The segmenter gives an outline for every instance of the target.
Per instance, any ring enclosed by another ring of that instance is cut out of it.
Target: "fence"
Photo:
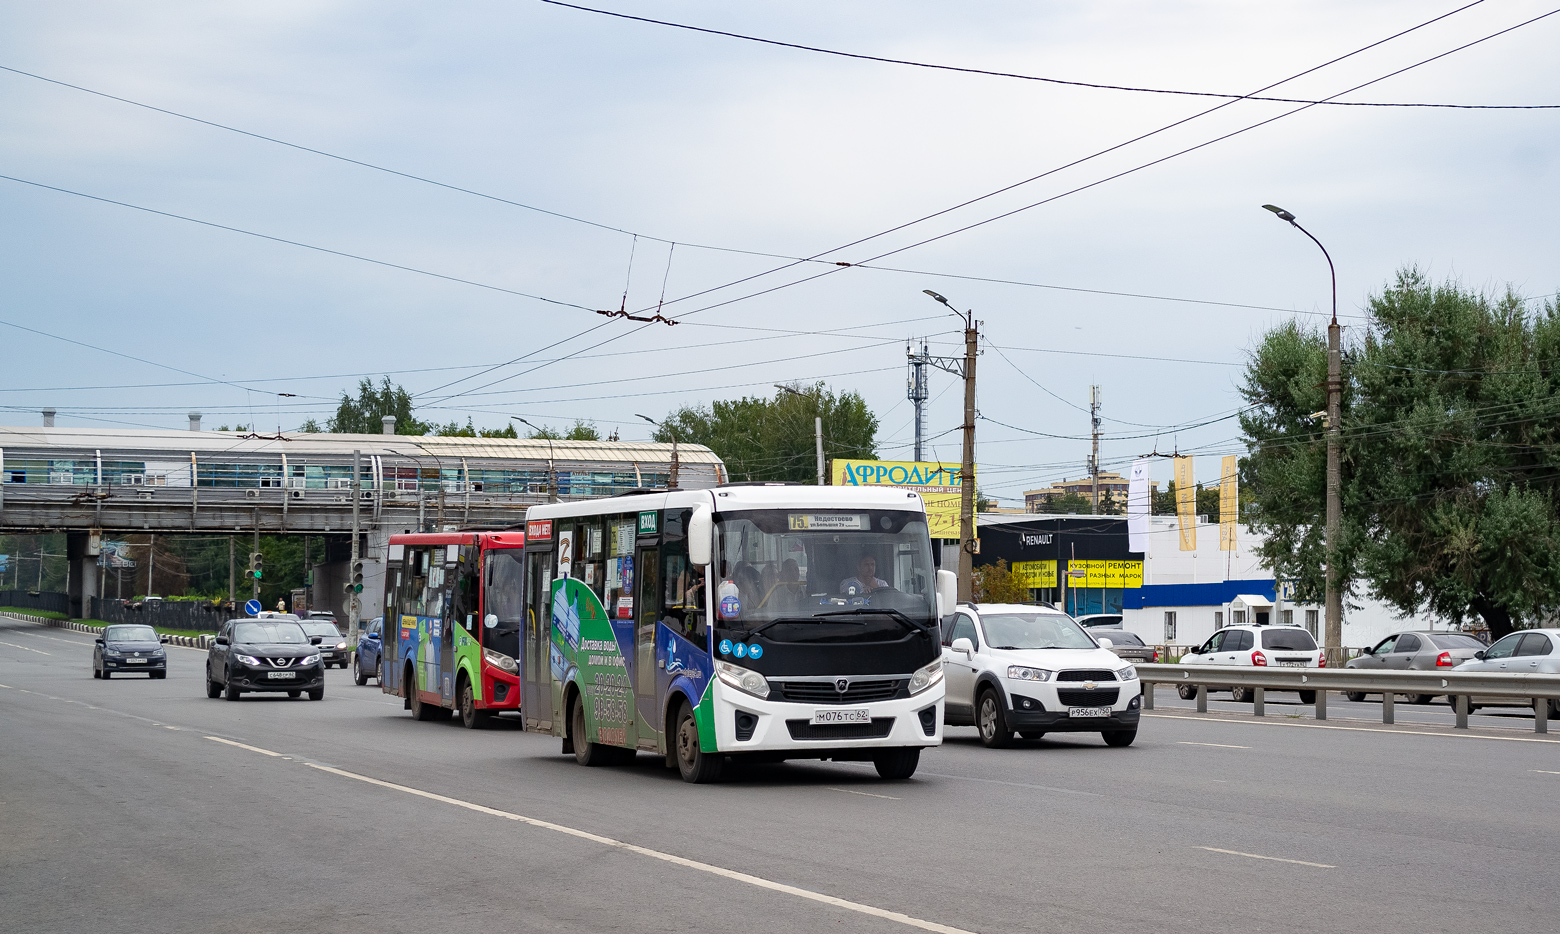
[[[133,603],[111,599],[93,598],[90,617],[108,623],[142,623],[172,629],[212,632],[217,631],[223,622],[238,615],[231,606],[214,606],[208,602],[164,601],[148,601]]]
[[[18,590],[0,590],[0,606],[8,606],[18,608],[49,611],[69,615],[70,609],[68,595],[63,593]]]
[[[1154,709],[1154,684],[1196,686],[1197,711],[1206,713],[1208,690],[1235,687],[1250,691],[1254,716],[1263,716],[1266,690],[1290,691],[1313,694],[1315,709],[1317,720],[1327,720],[1327,692],[1382,694],[1382,723],[1395,723],[1395,695],[1444,695],[1455,699],[1456,728],[1467,729],[1471,699],[1522,700],[1533,707],[1536,733],[1547,733],[1550,714],[1560,696],[1560,675],[1535,673],[1378,671],[1361,669],[1294,668],[1152,664],[1135,665],[1144,686],[1143,709]]]

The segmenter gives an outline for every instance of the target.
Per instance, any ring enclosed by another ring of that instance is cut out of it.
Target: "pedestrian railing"
[[[1143,664],[1136,666],[1143,685],[1143,708],[1154,709],[1154,685],[1196,686],[1197,711],[1207,712],[1207,692],[1214,688],[1250,688],[1254,715],[1263,717],[1266,690],[1313,692],[1316,719],[1327,719],[1327,692],[1382,694],[1382,723],[1395,723],[1395,695],[1446,695],[1455,699],[1456,728],[1467,728],[1471,697],[1493,697],[1525,701],[1533,707],[1536,733],[1547,733],[1551,701],[1560,697],[1560,675],[1538,673],[1380,671],[1350,669]]]

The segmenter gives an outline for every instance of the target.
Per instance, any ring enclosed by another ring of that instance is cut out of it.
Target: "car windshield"
[[[295,622],[278,620],[274,621],[238,623],[234,629],[233,642],[238,643],[263,644],[308,644],[308,640],[301,626]]]
[[[340,632],[333,622],[306,621],[301,624],[304,631],[311,636],[326,636],[332,638],[340,637]]]
[[[159,636],[152,627],[141,625],[118,625],[109,627],[105,630],[104,637],[105,642],[159,642]]]
[[[900,640],[916,630],[934,626],[934,571],[926,520],[921,512],[878,510],[811,511],[774,509],[717,514],[718,550],[713,568],[715,608],[719,627],[763,631],[766,638],[782,642],[851,642]]]
[[[1314,651],[1317,647],[1316,642],[1307,631],[1299,629],[1281,629],[1277,630],[1267,629],[1262,631],[1261,643],[1263,648],[1285,650]]]
[[[1456,633],[1437,633],[1427,635],[1431,642],[1438,648],[1447,650],[1456,649],[1466,649],[1479,650],[1484,648],[1484,644],[1475,638],[1464,634]]]
[[[1068,616],[1060,613],[1002,613],[982,614],[981,621],[989,644],[996,649],[1090,649],[1098,647],[1096,642]]]

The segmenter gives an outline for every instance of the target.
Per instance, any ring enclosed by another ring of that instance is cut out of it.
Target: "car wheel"
[[[92,670],[92,677],[95,679],[101,679],[101,672],[95,665]]]
[[[1366,697],[1365,692],[1345,692],[1345,697],[1349,702],[1359,703],[1364,701]]]
[[[1231,687],[1232,698],[1235,702],[1246,703],[1252,702],[1254,698],[1254,692],[1252,688],[1248,687]]]
[[[1136,728],[1128,730],[1120,730],[1103,732],[1102,737],[1107,745],[1113,747],[1126,747],[1131,745],[1135,739],[1137,731]]]
[[[1042,739],[1046,735],[1045,731],[1021,731],[1019,734],[1024,740],[1035,741]]]
[[[225,699],[229,701],[238,701],[242,695],[242,691],[236,686],[230,678],[226,685]]]
[[[468,729],[479,729],[487,726],[491,716],[489,712],[475,708],[474,692],[469,679],[462,677],[458,693],[459,713],[461,725]]]
[[[302,691],[300,690],[291,690],[286,692],[288,697],[295,699],[301,697]]]
[[[101,678],[104,680],[109,680],[111,677],[111,671],[105,668],[102,671]]]
[[[1177,689],[1179,697],[1184,700],[1192,700],[1196,698],[1197,689],[1197,685],[1185,684],[1180,684]]]
[[[384,682],[383,675],[383,664],[382,659],[377,659],[375,667],[375,677],[382,687]]]
[[[312,701],[318,701],[323,699],[324,695],[324,687],[311,689],[308,692],[308,698]]]
[[[149,673],[151,679],[160,680],[166,678],[166,670],[161,671],[153,671]]]
[[[685,703],[679,706],[674,735],[674,750],[679,772],[684,781],[691,783],[711,783],[719,780],[724,760],[718,755],[705,753],[701,750],[698,729],[692,708]],[[583,719],[582,706],[577,702],[579,730],[575,735],[574,746],[578,760],[583,741]]]
[[[873,763],[880,777],[886,780],[902,780],[911,778],[917,769],[921,749],[917,747],[907,747],[880,751],[874,754]]]
[[[1433,702],[1434,695],[1426,694],[1412,695],[1412,703],[1420,705],[1427,705]]]
[[[368,675],[362,671],[360,666],[355,667],[354,678],[355,684],[359,686],[365,686],[368,680]]]
[[[215,699],[221,696],[223,688],[219,684],[212,680],[208,670],[206,681],[207,698]]]
[[[995,691],[989,689],[982,693],[977,709],[977,723],[983,744],[990,748],[1004,748],[1011,743],[1012,732],[1006,722],[1005,713]]]
[[[1298,692],[1299,700],[1302,704],[1314,704],[1316,699],[1316,692],[1313,690],[1303,690]]]

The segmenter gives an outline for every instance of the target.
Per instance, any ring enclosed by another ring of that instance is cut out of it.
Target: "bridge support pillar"
[[[73,618],[82,618],[90,616],[93,598],[97,597],[98,579],[97,555],[88,555],[89,536],[88,532],[71,532],[66,535],[66,552],[69,565],[68,582],[69,615]]]

